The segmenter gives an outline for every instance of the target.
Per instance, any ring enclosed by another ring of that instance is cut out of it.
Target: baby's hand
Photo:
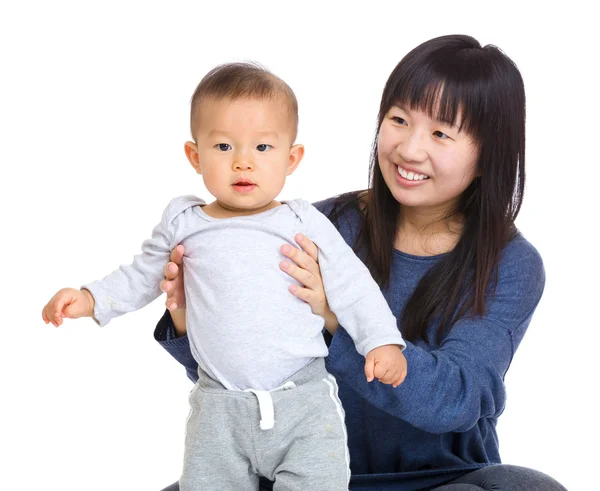
[[[407,374],[407,361],[398,345],[386,345],[373,349],[366,355],[365,372],[368,382],[373,381],[376,377],[381,383],[390,384],[395,388],[399,386],[404,380]]]
[[[63,323],[63,318],[76,318],[88,316],[89,317],[93,316],[95,301],[90,292],[86,290],[80,290],[69,288],[65,288],[56,293],[42,310],[42,318],[46,324],[51,323],[56,327]]]

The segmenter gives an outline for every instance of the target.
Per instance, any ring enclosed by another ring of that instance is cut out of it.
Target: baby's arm
[[[93,295],[95,302],[93,316],[97,323],[102,326],[106,325],[110,320],[123,314],[137,310],[147,305],[161,295],[160,282],[163,277],[164,266],[169,260],[172,239],[167,218],[168,208],[163,215],[163,219],[153,230],[152,237],[142,243],[142,253],[135,256],[131,264],[121,266],[103,279],[86,284],[82,287]]]
[[[308,205],[306,218],[307,222],[306,234],[319,248],[319,263],[325,291],[330,308],[335,314],[339,322],[353,339],[358,352],[366,357],[365,373],[369,381],[376,377],[381,381],[396,386],[400,384],[406,375],[406,361],[401,351],[406,345],[397,326],[397,322],[379,288],[366,267],[327,218],[312,206]]]
[[[97,323],[103,326],[113,318],[141,308],[161,295],[160,282],[163,276],[164,265],[168,262],[172,244],[172,234],[170,230],[170,220],[179,209],[178,200],[173,200],[163,214],[162,220],[154,229],[151,238],[142,243],[142,253],[136,256],[131,264],[121,266],[103,279],[84,285],[80,291],[72,288],[60,290],[44,308],[42,316],[45,322],[51,322],[56,326],[60,325],[65,317],[72,318],[93,316]]]

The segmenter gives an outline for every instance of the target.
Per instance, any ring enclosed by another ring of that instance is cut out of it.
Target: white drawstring
[[[260,428],[263,430],[273,429],[274,425],[274,410],[273,401],[270,393],[282,390],[288,390],[296,387],[295,383],[291,381],[287,381],[282,385],[270,391],[251,389],[245,389],[244,392],[252,392],[257,398],[259,406],[260,420]]]

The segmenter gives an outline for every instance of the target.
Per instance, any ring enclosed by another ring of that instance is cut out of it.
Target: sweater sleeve
[[[198,364],[192,355],[189,342],[189,338],[185,335],[180,337],[176,337],[173,322],[170,313],[166,310],[156,327],[154,334],[155,340],[178,362],[185,368],[188,378],[195,383],[198,379]]]
[[[379,288],[368,270],[330,221],[313,206],[307,203],[307,229],[306,234],[319,248],[319,263],[325,291],[330,307],[353,340],[357,351],[364,356],[373,349],[383,345],[396,344],[402,348],[406,346],[397,326],[397,322]]]
[[[367,383],[364,376],[362,359],[354,348],[347,332],[340,327],[333,338],[327,363],[328,370],[376,407],[429,433],[463,432],[471,428],[482,418],[500,415],[505,405],[504,376],[542,295],[545,279],[543,264],[537,251],[529,246],[524,254],[513,254],[501,265],[496,290],[488,299],[486,315],[477,318],[467,317],[458,321],[438,347],[408,342],[404,353],[408,364],[408,374],[403,384],[396,389],[375,381]]]

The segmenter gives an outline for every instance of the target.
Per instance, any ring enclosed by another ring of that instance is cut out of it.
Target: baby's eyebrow
[[[209,136],[220,135],[231,136],[233,135],[229,132],[224,130],[214,129],[209,132]]]
[[[236,136],[231,132],[224,130],[214,129],[209,132],[208,136],[210,137],[224,135],[222,136],[233,137]],[[253,135],[260,138],[266,137],[279,138],[279,133],[272,131],[265,131],[261,132],[257,132]]]
[[[256,135],[262,137],[267,137],[278,138],[278,133],[270,131],[265,131],[267,132],[257,132]]]

